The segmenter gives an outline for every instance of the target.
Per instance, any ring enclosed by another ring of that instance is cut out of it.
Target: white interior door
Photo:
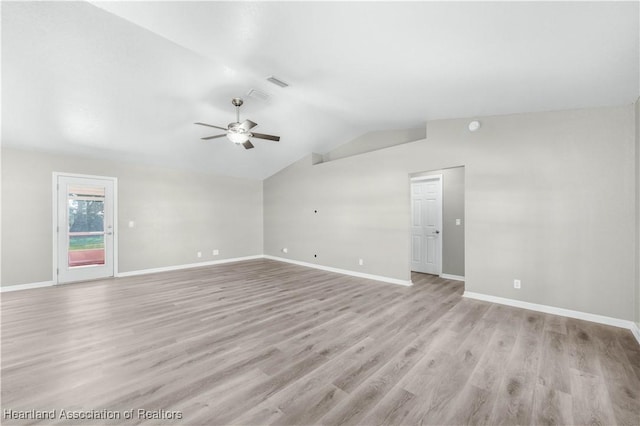
[[[442,177],[438,175],[411,182],[411,267],[412,271],[439,275],[441,271],[442,237]]]
[[[114,276],[114,221],[115,217],[114,196],[115,179],[58,175],[56,186],[57,223],[56,228],[56,263],[57,283],[63,283],[108,277]]]

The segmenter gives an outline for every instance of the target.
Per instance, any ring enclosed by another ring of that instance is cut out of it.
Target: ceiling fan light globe
[[[246,133],[239,133],[230,131],[228,132],[227,133],[227,138],[232,142],[236,144],[242,144],[246,142],[250,139],[250,134]]]

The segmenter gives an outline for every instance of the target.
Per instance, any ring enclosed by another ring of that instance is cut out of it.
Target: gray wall
[[[442,273],[464,277],[464,228],[465,224],[464,215],[464,167],[456,167],[447,169],[438,170],[421,173],[412,174],[411,177],[416,177],[442,174],[443,194],[442,208],[443,212],[442,247]],[[456,225],[456,219],[461,219],[461,225]]]
[[[409,276],[409,173],[465,165],[465,287],[470,291],[630,320],[634,319],[635,217],[635,173],[634,108],[628,105],[620,107],[486,117],[481,118],[482,128],[473,134],[467,130],[468,119],[441,120],[428,123],[428,139],[312,166],[309,156],[264,181],[265,254],[407,280]],[[514,278],[522,279],[522,290],[513,289]],[[358,257],[366,260],[362,267],[357,265]],[[287,255],[280,251],[282,247],[290,248]]]
[[[3,148],[2,153],[2,273],[1,282],[3,286],[52,280],[52,171],[118,177],[118,201],[119,271],[124,272],[263,254],[262,205],[262,185],[261,181],[222,177],[178,171],[162,168]],[[220,255],[212,256],[212,249],[220,249]],[[135,221],[135,228],[127,227],[130,220]],[[202,258],[196,258],[197,251],[202,251]]]
[[[636,162],[636,243],[636,260],[635,295],[634,299],[635,303],[635,314],[634,319],[638,327],[640,328],[640,99],[639,97],[635,104],[635,140]]]
[[[392,146],[423,139],[426,137],[426,127],[394,130],[374,131],[368,132],[322,155],[322,161],[330,161],[380,149],[386,148]]]

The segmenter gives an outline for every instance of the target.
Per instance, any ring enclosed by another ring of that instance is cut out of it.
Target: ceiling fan
[[[230,122],[226,128],[199,122],[193,124],[210,127],[226,131],[225,134],[211,136],[200,138],[203,140],[208,140],[227,136],[227,138],[235,144],[242,145],[247,149],[255,148],[254,146],[250,141],[250,137],[275,141],[279,141],[281,137],[277,136],[251,132],[249,131],[258,124],[248,119],[240,123],[239,116],[239,109],[243,104],[243,100],[240,98],[233,98],[232,103],[236,108],[236,122],[231,123]]]

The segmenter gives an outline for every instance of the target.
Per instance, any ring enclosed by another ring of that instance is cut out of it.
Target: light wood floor
[[[440,424],[561,424],[640,425],[640,346],[627,330],[462,298],[463,283],[415,273],[413,288],[359,279],[268,260],[257,260],[218,266],[2,294],[2,410],[150,410],[181,411],[182,420],[136,420],[129,423],[226,425],[387,424],[399,425]],[[53,423],[106,425],[107,421],[57,421]],[[2,424],[39,423],[3,419]]]

